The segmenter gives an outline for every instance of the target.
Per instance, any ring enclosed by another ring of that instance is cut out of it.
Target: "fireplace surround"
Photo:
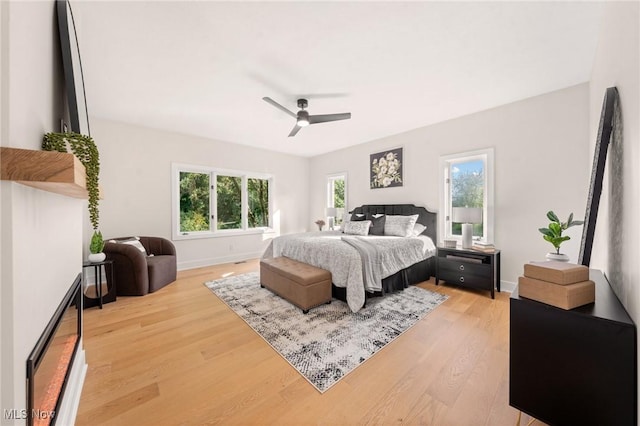
[[[55,425],[57,417],[56,413],[60,413],[60,406],[82,334],[82,285],[81,274],[78,274],[45,329],[28,358],[26,367],[27,413],[27,422],[28,426],[45,425]]]

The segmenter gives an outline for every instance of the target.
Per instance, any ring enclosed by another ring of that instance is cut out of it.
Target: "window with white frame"
[[[271,175],[186,165],[172,164],[173,194],[173,218],[172,222],[174,239],[197,238],[246,232],[258,232],[271,227],[272,198],[271,193],[273,179]]]
[[[444,239],[460,239],[462,224],[468,220],[473,221],[473,238],[493,243],[493,185],[494,177],[493,164],[494,152],[493,148],[444,156],[440,158],[441,191],[441,226],[444,230]]]
[[[340,227],[342,224],[345,211],[347,204],[347,177],[346,173],[328,175],[327,180],[327,211],[326,211],[330,227],[332,219],[334,227]]]

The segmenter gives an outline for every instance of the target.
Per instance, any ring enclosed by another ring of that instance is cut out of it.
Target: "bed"
[[[284,256],[328,270],[332,273],[333,297],[347,302],[352,311],[356,312],[363,307],[368,296],[379,295],[404,289],[410,285],[427,280],[434,275],[435,267],[434,261],[437,224],[436,214],[414,204],[395,204],[391,205],[365,205],[355,208],[351,213],[359,217],[400,216],[417,216],[416,222],[426,227],[419,234],[408,237],[388,236],[358,236],[346,235],[339,231],[310,232],[299,234],[284,235],[273,239],[263,254],[263,258]]]

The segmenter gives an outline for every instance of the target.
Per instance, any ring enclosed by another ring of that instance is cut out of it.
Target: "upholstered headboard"
[[[389,204],[387,205],[364,205],[353,209],[352,213],[363,214],[371,213],[372,214],[399,215],[403,215],[408,216],[418,214],[418,218],[417,222],[427,227],[422,234],[430,237],[435,244],[437,244],[437,214],[429,211],[425,208],[416,206],[412,204]]]

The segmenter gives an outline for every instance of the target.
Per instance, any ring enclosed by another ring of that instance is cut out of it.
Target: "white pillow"
[[[412,233],[412,236],[416,236],[421,235],[424,230],[426,230],[426,226],[422,224],[418,223],[417,222],[414,226]]]
[[[110,243],[127,244],[131,245],[138,249],[139,250],[146,256],[147,254],[146,250],[140,241],[139,237],[132,237],[134,238],[130,238],[121,240],[109,240]]]
[[[369,231],[369,227],[371,226],[371,221],[367,220],[362,221],[351,221],[345,224],[343,233],[351,235],[360,235],[364,236],[368,235]]]
[[[411,236],[418,217],[417,213],[416,215],[407,216],[401,215],[387,215],[385,223],[384,232],[385,235],[405,237]]]

